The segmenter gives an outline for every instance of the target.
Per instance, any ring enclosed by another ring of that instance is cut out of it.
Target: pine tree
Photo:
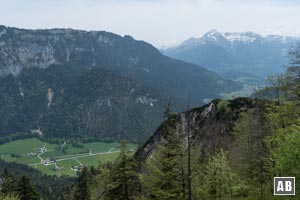
[[[188,159],[187,163],[188,173],[188,200],[191,200],[192,198],[192,180],[191,157],[191,143],[190,124],[190,117],[191,116],[187,115],[187,153]],[[190,109],[190,105],[189,98],[188,96],[188,110]]]
[[[106,197],[107,199],[114,200],[132,200],[138,193],[139,178],[138,173],[138,167],[136,161],[131,157],[127,155],[127,149],[126,142],[122,142],[120,155],[119,156],[112,170],[111,171],[111,178],[110,183],[107,190]]]
[[[90,186],[92,177],[90,172],[88,168],[86,167],[84,167],[78,178],[77,189],[76,187],[75,195],[75,199],[78,200],[90,200]]]
[[[110,176],[111,172],[110,172],[112,165],[111,167],[111,163],[106,163],[104,164],[100,164],[97,170],[95,177],[93,177],[92,183],[90,188],[91,198],[93,200],[105,200],[109,198],[106,198],[106,197],[109,185],[111,184],[110,180]]]
[[[143,183],[148,192],[149,199],[164,200],[171,200],[175,199],[178,200],[183,199],[182,183],[182,179],[181,172],[182,174],[181,157],[181,143],[176,132],[176,126],[175,117],[171,116],[165,123],[163,129],[163,140],[162,144],[158,147],[158,151],[147,161],[145,166],[146,172],[142,176]]]
[[[205,177],[203,181],[205,190],[207,192],[206,196],[210,199],[214,200],[215,199],[232,199],[233,195],[232,182],[232,173],[230,168],[229,168],[225,154],[222,149],[221,149],[219,153],[218,152],[215,156],[211,156],[206,166],[205,167],[204,174],[205,172]]]
[[[4,195],[0,194],[0,199],[3,200],[21,200],[15,195]]]
[[[35,190],[35,189],[32,185],[30,180],[26,175],[22,176],[17,186],[17,193],[20,199],[21,200],[39,200],[40,198],[38,194]]]
[[[163,114],[163,117],[166,119],[170,118],[172,115],[171,105],[170,101],[169,101],[166,109]]]
[[[288,66],[287,67],[286,75],[287,77],[288,88],[291,92],[294,98],[295,99],[299,100],[300,98],[300,45],[299,43],[296,47],[291,49],[289,53],[290,58],[290,62]]]
[[[251,197],[259,199],[266,199],[269,194],[270,186],[272,182],[272,176],[271,171],[272,171],[270,155],[270,150],[268,147],[267,140],[271,135],[267,121],[266,115],[262,107],[249,110],[247,113],[242,114],[240,119],[235,125],[235,133],[236,139],[231,150],[231,159],[233,167],[237,170],[240,176],[244,177],[247,183],[251,189]]]
[[[4,194],[5,195],[11,194],[15,192],[16,188],[16,186],[15,182],[16,182],[13,176],[10,174],[9,173],[7,169],[4,169],[4,171],[0,176],[0,193]]]

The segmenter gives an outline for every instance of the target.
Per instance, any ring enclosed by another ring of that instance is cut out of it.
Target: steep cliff
[[[238,99],[231,100],[227,102],[222,100],[215,100],[208,104],[202,107],[192,109],[177,115],[177,128],[176,132],[185,145],[187,143],[188,129],[189,127],[191,142],[191,146],[199,146],[203,152],[208,153],[212,152],[221,147],[225,149],[229,146],[233,139],[233,136],[231,132],[233,129],[234,123],[238,120],[240,113],[247,111],[249,109],[253,108],[257,105],[256,101],[246,98],[236,98]],[[141,148],[137,151],[136,156],[142,159],[147,159],[157,150],[157,146],[163,142],[163,133],[162,128],[166,122],[164,122]]]

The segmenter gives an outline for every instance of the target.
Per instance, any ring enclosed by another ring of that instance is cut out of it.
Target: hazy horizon
[[[241,0],[172,0],[151,0],[115,0],[111,1],[103,0],[51,0],[30,0],[26,1],[16,0],[2,2],[0,10],[1,24],[13,27],[34,29],[43,28],[69,28],[85,30],[107,31],[122,35],[130,35],[139,40],[143,40],[148,42],[159,48],[163,46],[170,46],[178,44],[191,37],[200,37],[207,32],[214,29],[220,32],[242,32],[251,31],[265,36],[271,34],[289,36],[300,36],[300,27],[295,26],[300,20],[300,1],[268,0],[245,2]]]

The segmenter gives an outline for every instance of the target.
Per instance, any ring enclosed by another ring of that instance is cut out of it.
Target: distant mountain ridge
[[[68,138],[84,138],[95,137],[99,139],[117,140],[126,139],[136,142],[140,139],[145,140],[161,121],[163,111],[170,100],[174,109],[184,110],[184,104],[189,94],[192,106],[202,104],[204,100],[219,97],[220,92],[229,92],[241,88],[238,84],[204,68],[200,66],[173,59],[163,55],[151,45],[142,41],[137,41],[129,36],[122,37],[118,35],[102,31],[86,31],[67,29],[30,30],[0,26],[0,135],[5,137],[18,132],[25,133],[32,132],[37,133],[46,138],[55,138],[59,137]]]
[[[191,38],[185,41],[176,47],[166,49],[162,51],[164,54],[174,58],[201,65],[213,71],[226,76],[232,72],[248,73],[254,75],[264,77],[273,74],[277,74],[283,71],[283,65],[287,64],[287,56],[289,49],[293,47],[296,43],[300,42],[300,37],[269,35],[264,37],[258,34],[252,32],[230,33],[229,32],[221,33],[215,30],[213,30],[198,38]]]
[[[122,37],[115,34],[102,31],[83,31],[67,29],[31,30],[12,28],[0,26],[0,76],[5,76],[9,74],[18,75],[22,69],[31,67],[46,68],[51,65],[56,64],[74,64],[84,69],[103,68],[111,71],[114,73],[131,78],[159,91],[166,93],[170,96],[186,99],[189,93],[191,97],[192,102],[199,104],[204,99],[218,97],[219,93],[238,89],[240,87],[233,82],[225,79],[218,75],[209,71],[202,67],[169,58],[161,54],[158,50],[148,43],[141,41],[137,41],[129,36]]]
[[[234,45],[237,43],[253,43],[258,42],[265,43],[269,42],[288,43],[292,43],[300,39],[300,37],[288,36],[272,35],[262,36],[259,34],[252,32],[218,32],[217,30],[213,30],[205,34],[200,38],[191,38],[183,42],[180,46],[182,46],[194,44],[205,44],[205,42],[209,43],[210,42],[214,42],[222,46],[222,42],[227,42],[224,44],[229,44]]]

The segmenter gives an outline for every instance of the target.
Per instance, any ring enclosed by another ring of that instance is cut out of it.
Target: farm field
[[[97,167],[99,163],[112,162],[118,157],[120,149],[120,143],[91,142],[89,143],[71,144],[65,143],[60,145],[58,144],[52,144],[46,143],[36,138],[29,138],[31,139],[18,140],[0,145],[0,158],[9,162],[15,162],[27,165],[37,169],[48,175],[55,175],[59,176],[63,175],[76,176],[78,170],[84,166],[93,166]],[[131,154],[136,150],[137,146],[129,143],[127,145],[127,149]]]

